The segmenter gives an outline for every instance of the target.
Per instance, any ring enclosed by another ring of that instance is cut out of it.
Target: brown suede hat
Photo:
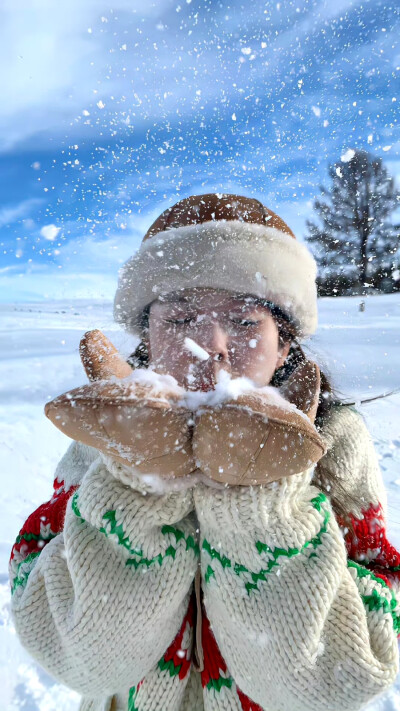
[[[129,331],[139,333],[143,309],[160,295],[187,288],[205,287],[249,294],[271,301],[291,319],[297,336],[305,338],[315,331],[317,324],[316,264],[309,250],[295,239],[295,235],[282,218],[255,199],[233,194],[210,193],[185,198],[163,212],[153,223],[145,235],[139,250],[122,268],[114,306],[115,319]]]
[[[231,194],[210,193],[208,194],[191,196],[180,201],[163,212],[153,223],[144,236],[143,241],[149,239],[158,233],[174,228],[192,224],[197,224],[220,220],[226,221],[235,220],[257,224],[268,225],[296,238],[292,231],[288,226],[278,215],[267,208],[257,199]]]

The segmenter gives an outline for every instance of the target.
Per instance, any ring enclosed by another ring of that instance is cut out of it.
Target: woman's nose
[[[229,360],[228,334],[222,325],[217,321],[212,321],[204,324],[204,328],[201,330],[200,345],[209,353],[213,360],[224,362],[228,362]]]

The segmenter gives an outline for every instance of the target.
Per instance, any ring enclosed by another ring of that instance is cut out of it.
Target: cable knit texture
[[[331,500],[344,536],[349,558],[358,562],[367,567],[389,584],[400,597],[400,555],[387,539],[386,530],[387,497],[372,440],[360,414],[353,407],[335,407],[332,411],[331,415],[323,430],[327,451],[316,470],[313,481]]]
[[[328,450],[316,472],[315,480],[319,487],[326,491],[332,500],[337,499],[343,504],[347,494],[353,515],[360,519],[363,511],[371,505],[380,504],[386,516],[387,497],[372,440],[359,413],[350,406],[334,408],[328,421],[325,425],[322,433]]]
[[[322,433],[329,450],[318,469],[260,487],[211,488],[195,476],[186,490],[154,494],[146,489],[135,471],[100,456],[95,450],[73,442],[57,468],[53,497],[28,518],[12,550],[10,565],[13,616],[18,635],[26,648],[53,676],[83,695],[81,711],[220,711],[355,711],[392,684],[398,670],[397,634],[400,630],[400,607],[396,594],[400,563],[398,552],[387,542],[385,526],[386,497],[371,439],[359,413],[345,407],[334,408]],[[203,596],[201,638],[204,661],[202,670],[193,664],[197,608],[192,586],[200,560]]]

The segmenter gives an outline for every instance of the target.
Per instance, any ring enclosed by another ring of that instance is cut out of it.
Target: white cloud
[[[105,67],[109,67],[111,29],[107,38],[99,31],[102,16],[110,17],[110,5],[104,0],[75,0],[56,2],[49,0],[33,3],[29,0],[23,0],[16,6],[14,0],[3,0],[1,7],[0,46],[0,66],[8,68],[2,75],[2,100],[0,106],[0,150],[8,150],[21,140],[42,131],[50,130],[71,133],[70,123],[95,99],[100,82],[103,86],[97,95],[96,103],[104,92],[106,97],[114,91],[119,94],[113,81],[104,81]],[[131,18],[136,16],[138,27],[144,18],[157,17],[175,6],[173,0],[159,0],[155,3],[143,3],[139,0],[118,0],[113,6],[113,25],[119,13],[129,12]],[[96,27],[96,31],[87,32],[91,26]]]
[[[117,284],[117,274],[111,272],[109,275],[85,272],[83,271],[70,274],[62,272],[56,268],[36,268],[26,272],[2,275],[0,282],[0,303],[5,303],[27,301],[40,301],[46,299],[83,299],[90,298],[103,299],[108,301],[113,300]]]
[[[119,270],[123,263],[137,251],[146,232],[155,219],[171,204],[169,200],[157,205],[148,213],[139,213],[128,218],[125,230],[114,234],[110,234],[107,238],[89,234],[83,234],[77,237],[71,238],[66,242],[57,247],[57,252],[53,253],[58,268],[69,274],[80,273],[84,264],[88,273],[109,274],[116,278]],[[74,231],[75,223],[66,221],[63,225],[63,233],[67,234]]]
[[[0,270],[0,275],[3,275],[13,273],[20,273],[21,271],[21,267],[20,263],[15,265],[9,265],[5,267],[1,267]]]
[[[0,107],[0,150],[5,150],[34,135],[36,147],[42,134],[51,131],[54,139],[98,135],[102,128],[113,130],[116,126],[130,124],[136,131],[158,119],[177,121],[177,105],[180,115],[193,115],[193,110],[198,108],[199,90],[202,104],[214,106],[221,100],[221,89],[231,92],[232,82],[237,74],[237,52],[225,51],[222,73],[220,50],[200,24],[193,32],[182,33],[175,0],[160,0],[146,4],[139,0],[116,0],[111,9],[106,0],[73,0],[57,3],[47,0],[32,4],[29,0],[21,0],[16,7],[14,0],[3,0],[1,10],[0,47],[0,63],[8,68],[2,80],[2,101]],[[267,75],[263,67],[256,76],[249,66],[242,70],[241,84],[247,83],[264,94],[276,87],[274,71],[280,67],[283,53],[303,38],[318,34],[318,30],[332,17],[354,6],[354,0],[339,0],[332,7],[320,0],[316,4],[316,13],[304,13],[287,30],[277,33],[269,42],[269,69]],[[242,8],[225,18],[226,10],[218,8],[212,11],[216,21],[220,22],[222,42],[240,30],[244,19],[255,32],[259,32],[263,4],[258,0],[249,16]],[[199,39],[203,49],[195,55],[193,51]],[[168,33],[157,30],[159,26],[168,27]],[[243,52],[251,51],[251,47],[243,47]]]
[[[0,227],[12,224],[21,219],[29,216],[30,212],[44,202],[42,199],[32,198],[23,201],[16,205],[3,207],[0,211]]]
[[[147,230],[159,214],[171,203],[166,200],[146,214],[139,214],[132,217],[123,233],[114,234],[105,239],[100,239],[92,235],[86,235],[72,239],[58,247],[55,252],[49,244],[50,253],[53,253],[55,263],[20,265],[11,265],[0,269],[0,302],[32,300],[74,298],[102,298],[112,300],[116,290],[119,270],[123,263],[137,251]],[[60,230],[52,223],[41,228],[40,233],[47,239],[54,234]],[[66,222],[63,226],[66,232],[73,227],[73,223]]]

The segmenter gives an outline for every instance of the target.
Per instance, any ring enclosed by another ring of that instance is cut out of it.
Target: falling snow
[[[68,440],[43,417],[43,404],[56,395],[84,382],[78,355],[79,338],[88,328],[102,328],[128,357],[138,340],[116,329],[110,312],[119,268],[136,250],[145,232],[162,210],[193,193],[217,191],[253,195],[287,221],[300,243],[309,237],[307,222],[316,218],[316,202],[329,203],[329,191],[321,197],[320,186],[327,188],[330,165],[338,192],[349,184],[349,168],[361,151],[367,151],[371,161],[382,160],[388,171],[386,184],[399,176],[398,57],[399,16],[393,3],[354,3],[330,4],[322,1],[229,3],[193,2],[136,4],[123,0],[113,5],[69,1],[67,14],[46,0],[33,4],[27,16],[17,4],[5,3],[1,26],[4,73],[0,114],[0,146],[3,176],[0,207],[1,263],[1,332],[4,344],[0,367],[3,498],[0,556],[0,678],[2,711],[77,711],[79,696],[51,679],[20,647],[10,618],[7,560],[14,537],[31,510],[49,497],[55,468]],[[322,249],[319,286],[339,263],[339,274],[329,287],[329,297],[320,300],[320,323],[316,335],[303,346],[332,378],[339,396],[359,407],[372,434],[388,495],[389,535],[394,544],[400,547],[400,394],[396,394],[360,405],[362,400],[399,388],[400,340],[400,297],[399,202],[376,215],[375,208],[385,180],[371,194],[367,204],[360,202],[370,178],[353,188],[349,218],[344,207],[329,214],[328,227],[345,218],[330,239],[330,250]],[[195,409],[207,404],[215,406],[256,388],[252,381],[222,375],[212,393],[186,393],[171,376],[159,376],[151,370],[130,375],[131,382],[171,393]],[[188,384],[194,385],[198,369],[210,359],[202,344],[187,338]],[[400,677],[387,695],[365,707],[371,711],[399,711]],[[156,493],[166,492],[165,480],[148,474],[147,487]],[[315,664],[326,651],[322,644],[310,653]],[[354,286],[348,273],[358,269],[365,277]],[[360,234],[368,234],[369,243],[356,253]],[[266,284],[261,270],[255,275],[260,288]],[[256,339],[245,337],[249,349],[256,349]],[[161,264],[166,254],[161,247],[155,257]],[[353,234],[357,215],[361,232]],[[340,679],[343,660],[334,671]],[[268,638],[261,635],[259,642],[268,646]],[[268,396],[280,398],[272,387]],[[162,287],[154,286],[154,299]]]

